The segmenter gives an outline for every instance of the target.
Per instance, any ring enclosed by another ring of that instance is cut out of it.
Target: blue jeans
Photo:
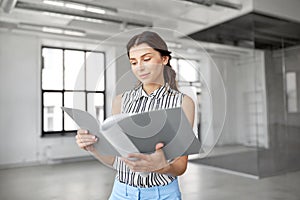
[[[116,179],[114,183],[114,184],[111,195],[109,199],[110,200],[181,200],[181,195],[180,190],[178,185],[178,181],[176,178],[174,181],[167,185],[163,186],[156,186],[148,188],[142,188],[130,186],[126,184],[120,182]]]

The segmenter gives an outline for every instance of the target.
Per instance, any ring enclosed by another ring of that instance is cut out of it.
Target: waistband
[[[119,180],[115,179],[115,183],[114,188],[115,186],[117,190],[122,191],[127,195],[141,196],[142,195],[158,195],[158,196],[167,194],[174,193],[180,194],[180,191],[177,178],[167,185],[161,186],[155,186],[147,188],[143,188],[131,186],[120,182]]]

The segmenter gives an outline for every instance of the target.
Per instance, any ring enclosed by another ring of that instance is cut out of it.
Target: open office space
[[[202,146],[200,153],[189,156],[187,171],[178,178],[182,199],[196,200],[201,199],[217,200],[221,199],[262,200],[300,200],[300,23],[300,1],[295,0],[125,0],[0,0],[0,144],[0,200],[79,199],[101,200],[109,198],[114,183],[115,171],[99,162],[90,152],[80,149],[76,143],[75,135],[78,128],[67,114],[62,112],[61,107],[72,107],[88,111],[101,123],[112,114],[112,106],[115,96],[135,87],[137,82],[125,47],[131,37],[146,30],[158,33],[166,42],[172,57],[170,64],[177,74],[176,80],[179,90],[189,95],[195,104],[194,124],[193,129]]]

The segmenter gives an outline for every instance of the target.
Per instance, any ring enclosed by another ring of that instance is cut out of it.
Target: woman
[[[178,91],[175,79],[176,74],[170,65],[171,53],[163,39],[157,33],[146,31],[142,33],[134,36],[127,44],[127,51],[132,70],[139,82],[138,86],[131,90],[125,92],[114,99],[112,109],[112,114],[125,113],[139,113],[154,110],[177,107],[181,106],[187,117],[191,125],[193,125],[194,115],[194,104],[191,98]],[[126,158],[107,156],[103,156],[96,152],[92,144],[98,141],[96,137],[84,130],[78,130],[77,138],[77,143],[80,147],[93,153],[97,159],[108,165],[113,166],[117,171],[116,178],[110,200],[121,199],[182,199],[178,185],[177,177],[183,174],[186,170],[188,157],[184,156],[179,157],[169,162],[165,158],[162,148],[164,144],[160,143],[156,144],[155,152],[151,154],[132,153]],[[148,172],[145,176],[139,172]]]

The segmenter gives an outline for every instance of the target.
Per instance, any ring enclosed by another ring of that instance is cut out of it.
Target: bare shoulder
[[[121,108],[122,94],[117,95],[113,100],[112,105],[112,113],[113,115],[121,113]]]
[[[182,103],[182,107],[185,108],[193,109],[194,111],[194,107],[195,107],[193,99],[187,95],[184,95]]]

